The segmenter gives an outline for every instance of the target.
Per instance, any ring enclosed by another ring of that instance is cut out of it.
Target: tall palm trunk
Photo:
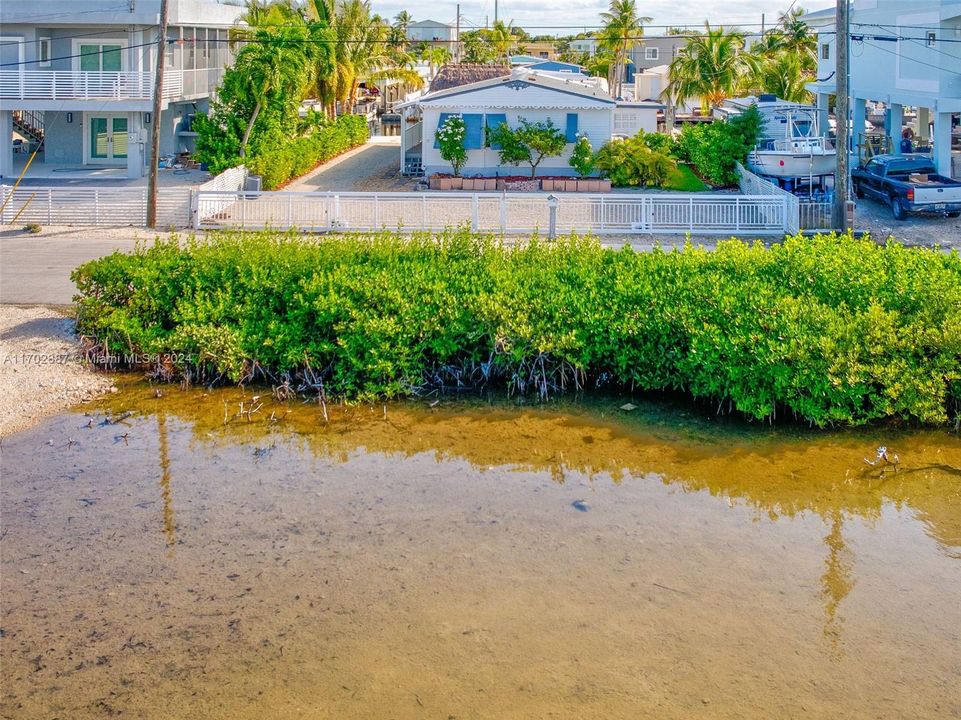
[[[254,125],[261,110],[261,102],[258,100],[255,105],[254,110],[248,123],[241,143],[239,155],[243,158],[246,154],[246,150]]]

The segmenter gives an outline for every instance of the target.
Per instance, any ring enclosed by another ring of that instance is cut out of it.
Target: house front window
[[[830,43],[821,43],[821,60],[830,60]]]
[[[659,48],[649,47],[645,49],[645,60],[657,60],[659,56]]]
[[[52,51],[52,45],[50,37],[39,38],[38,45],[38,51],[37,56],[39,67],[48,67],[51,65]]]
[[[80,42],[78,49],[79,70],[86,72],[114,72],[123,70],[122,53],[123,45],[119,43],[92,41],[94,42]]]

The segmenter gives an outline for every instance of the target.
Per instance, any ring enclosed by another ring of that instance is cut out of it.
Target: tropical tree
[[[700,99],[702,111],[706,113],[708,109],[720,106],[724,100],[736,94],[743,77],[756,74],[758,59],[744,50],[745,42],[742,33],[725,31],[723,27],[713,28],[705,22],[705,32],[692,37],[670,64],[668,76],[669,83],[665,93],[676,106],[682,105],[685,101],[696,98]]]
[[[802,60],[798,55],[784,52],[778,54],[772,58],[761,60],[752,78],[752,91],[759,93],[769,93],[787,101],[805,104],[811,101],[811,94],[805,87],[812,77],[802,68]]]
[[[420,50],[419,56],[421,60],[428,63],[429,74],[430,79],[435,76],[435,68],[438,69],[451,61],[452,56],[449,50],[443,46],[426,44]]]
[[[450,115],[436,132],[439,153],[443,159],[451,164],[454,176],[459,176],[461,168],[468,159],[468,153],[465,147],[464,142],[466,135],[466,125],[462,115]]]
[[[238,54],[229,77],[225,77],[224,85],[242,93],[246,92],[254,104],[240,143],[239,156],[244,157],[255,124],[263,108],[270,102],[289,106],[293,99],[298,106],[310,75],[309,57],[304,51],[307,35],[303,26],[292,25],[279,28],[257,30],[251,39]]]
[[[623,84],[629,52],[643,34],[643,24],[651,21],[651,17],[640,17],[637,13],[636,0],[611,0],[609,10],[602,13],[603,26],[599,36],[601,46],[614,55],[613,77],[609,75],[609,82],[612,93],[617,97],[622,96]]]
[[[516,44],[517,37],[513,31],[513,27],[512,22],[507,24],[500,20],[496,20],[487,34],[487,40],[491,46],[497,59],[502,59],[508,66],[510,63],[510,57]]]
[[[525,163],[531,165],[531,178],[535,177],[538,165],[545,157],[561,155],[567,143],[565,134],[555,127],[550,119],[545,122],[531,122],[522,118],[518,128],[511,130],[506,123],[502,123],[496,128],[487,133],[487,142],[492,146],[499,146],[498,152],[502,163],[516,166]]]
[[[476,31],[468,31],[461,34],[463,60],[468,63],[491,64],[497,62],[498,58],[497,52],[492,46],[488,40],[483,30]]]

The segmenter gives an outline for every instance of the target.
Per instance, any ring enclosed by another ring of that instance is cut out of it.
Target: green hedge
[[[398,396],[421,384],[506,382],[516,390],[608,387],[681,391],[758,419],[792,416],[820,425],[862,423],[887,417],[941,424],[957,413],[961,399],[961,256],[841,236],[793,237],[771,247],[725,240],[713,252],[689,246],[680,251],[605,250],[593,239],[536,240],[515,248],[461,231],[437,236],[330,237],[319,242],[283,234],[228,234],[179,246],[174,240],[86,263],[72,274],[79,288],[79,331],[104,340],[112,351],[189,353],[195,370],[239,380],[261,367],[275,379],[309,366],[324,375],[328,391],[352,397]]]
[[[247,167],[252,174],[262,176],[264,189],[274,189],[293,179],[302,175],[318,165],[356,146],[363,144],[368,138],[368,128],[365,117],[357,115],[346,115],[340,117],[334,122],[301,137],[294,137],[275,147],[263,149],[247,161]]]

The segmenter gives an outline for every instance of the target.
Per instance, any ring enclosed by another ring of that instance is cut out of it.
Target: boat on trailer
[[[754,150],[749,153],[747,163],[750,169],[757,174],[783,181],[807,178],[812,185],[814,179],[834,173],[836,166],[836,148],[819,127],[818,111],[816,107],[780,100],[776,96],[763,94],[757,97],[752,96],[726,100],[721,107],[714,111],[716,117],[725,118],[741,114],[756,104],[763,120],[761,135]]]

